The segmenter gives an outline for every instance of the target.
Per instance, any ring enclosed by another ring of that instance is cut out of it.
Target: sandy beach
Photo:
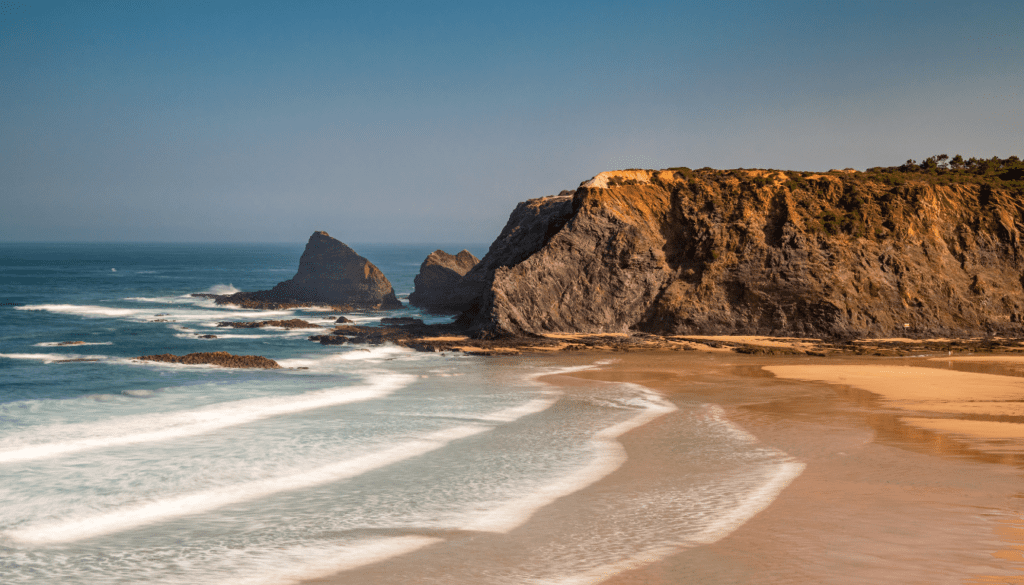
[[[963,360],[915,358],[842,360],[724,357],[711,360],[699,375],[672,367],[682,362],[674,356],[628,356],[613,370],[581,374],[595,377],[634,378],[679,399],[707,400],[723,405],[729,417],[765,443],[793,455],[808,467],[767,509],[721,541],[681,553],[663,561],[610,578],[606,584],[701,583],[1024,583],[1024,507],[1021,503],[1022,421],[1015,414],[1024,395],[1024,380],[1016,370],[991,366],[1021,362],[996,356],[977,356]],[[988,366],[984,373],[955,369],[984,361]],[[975,420],[981,410],[1001,420]]]
[[[604,361],[601,367],[546,379],[568,391],[586,392],[604,382],[629,382],[656,390],[677,405],[705,405],[745,430],[764,446],[788,454],[797,465],[794,477],[780,479],[782,490],[756,505],[752,517],[739,525],[709,531],[701,541],[671,543],[625,562],[548,583],[621,585],[713,583],[1024,583],[1024,502],[1021,478],[1021,419],[1016,415],[1024,384],[1012,362],[987,361],[982,373],[971,359],[761,357],[716,352],[666,351],[566,356],[567,365]],[[683,431],[679,412],[672,412],[617,437],[629,457],[619,468],[586,488],[555,500],[508,533],[474,532],[444,534],[445,541],[396,558],[309,583],[473,583],[477,564],[522,566],[538,548],[597,546],[586,535],[604,520],[590,512],[625,498],[642,498],[649,485],[680,480],[694,471],[681,465],[685,455],[673,451],[673,439]],[[653,516],[643,523],[649,531],[663,530],[667,519]],[[577,542],[564,543],[567,533],[576,535]]]

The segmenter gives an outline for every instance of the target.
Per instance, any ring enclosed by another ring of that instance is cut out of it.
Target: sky
[[[317,229],[350,243],[490,243],[518,202],[574,188],[599,172],[624,168],[704,167],[821,170],[895,165],[937,154],[986,157],[1024,154],[1024,2],[817,1],[813,2],[391,2],[127,1],[27,2],[0,0],[0,241],[104,242],[303,242]]]

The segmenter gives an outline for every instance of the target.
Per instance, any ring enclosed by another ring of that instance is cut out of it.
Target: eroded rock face
[[[459,319],[482,336],[523,335],[557,331],[594,333],[636,330],[667,334],[749,334],[844,337],[1020,335],[1024,330],[1024,238],[1024,193],[1012,186],[1003,189],[975,183],[947,184],[907,181],[893,185],[871,175],[848,170],[819,174],[751,170],[685,171],[619,171],[604,173],[582,184],[571,197],[534,200],[564,207],[539,228],[536,214],[522,213],[522,203],[488,254],[463,280],[479,286],[474,306]]]
[[[346,245],[321,230],[311,236],[300,259],[298,271],[293,278],[280,283],[270,290],[238,293],[216,297],[217,304],[236,304],[244,307],[273,309],[299,306],[322,305],[345,308],[368,309],[388,309],[399,308],[403,305],[395,296],[390,282],[378,268]]]
[[[463,276],[473,268],[480,260],[467,250],[463,250],[456,255],[451,255],[439,249],[427,256],[414,280],[414,290],[409,297],[410,304],[434,313],[460,313],[469,307],[474,295],[462,286]]]

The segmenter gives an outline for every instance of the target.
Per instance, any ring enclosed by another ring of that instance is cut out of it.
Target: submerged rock
[[[291,319],[289,320],[270,320],[243,322],[223,321],[216,324],[217,327],[246,328],[258,328],[270,326],[292,329],[303,328],[321,328],[322,326],[311,323],[301,319]]]
[[[409,317],[395,317],[393,318],[382,318],[379,322],[383,325],[424,325],[423,320]]]
[[[140,356],[136,360],[194,365],[202,365],[206,364],[234,368],[250,368],[277,369],[281,367],[276,361],[265,357],[252,355],[234,355],[227,352],[205,352],[193,353],[182,356],[167,354]]]
[[[293,278],[280,283],[270,290],[237,293],[217,296],[215,302],[219,304],[235,304],[243,307],[273,309],[308,306],[330,306],[338,309],[392,309],[403,307],[395,296],[391,283],[378,268],[346,245],[321,230],[311,236],[300,259],[298,271]]]
[[[470,306],[474,296],[473,291],[462,286],[463,276],[479,263],[479,259],[467,250],[463,250],[454,256],[441,250],[437,250],[425,258],[414,281],[414,290],[409,297],[410,304],[427,310],[434,313],[460,313]]]

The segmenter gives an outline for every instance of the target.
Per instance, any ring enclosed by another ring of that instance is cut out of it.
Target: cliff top
[[[731,176],[741,181],[752,181],[762,187],[768,183],[787,184],[791,188],[806,180],[816,180],[826,177],[842,178],[847,181],[881,182],[892,187],[910,182],[919,182],[935,185],[950,185],[960,183],[972,183],[1012,189],[1024,189],[1024,162],[1017,155],[1006,158],[993,157],[988,159],[973,158],[965,159],[959,155],[951,158],[945,154],[925,158],[920,164],[912,159],[900,166],[886,167],[874,167],[861,171],[850,168],[819,172],[766,169],[727,169],[723,170],[708,168],[693,170],[687,167],[674,167],[660,170],[648,169],[625,169],[602,172],[579,185],[585,188],[605,188],[629,185],[660,184],[664,185],[682,182],[695,177],[712,177]]]

